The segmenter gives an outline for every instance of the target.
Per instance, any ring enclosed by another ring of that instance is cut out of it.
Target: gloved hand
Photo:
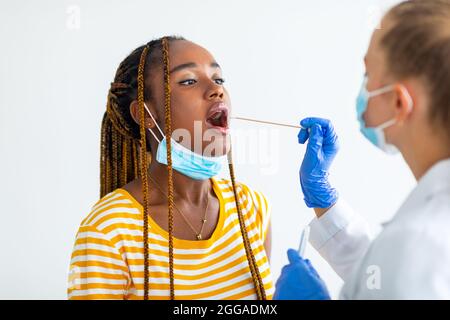
[[[318,118],[305,118],[299,123],[306,129],[301,129],[298,135],[298,142],[303,145],[309,139],[305,155],[300,170],[300,182],[304,197],[304,201],[309,208],[328,208],[335,204],[338,198],[338,192],[329,183],[328,179],[330,166],[338,151],[339,147],[338,139],[333,126],[329,120]]]
[[[331,300],[326,286],[308,259],[301,258],[295,250],[289,249],[287,253],[288,254],[289,264],[283,267],[281,275],[277,281],[275,293],[273,299],[276,300]]]

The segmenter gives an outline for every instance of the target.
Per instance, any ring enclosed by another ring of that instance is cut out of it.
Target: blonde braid
[[[267,300],[265,290],[263,283],[256,260],[253,253],[246,229],[244,219],[238,199],[238,195],[236,186],[234,169],[232,159],[232,153],[231,147],[227,155],[228,159],[229,169],[232,186],[233,191],[235,200],[241,233],[243,238],[244,246],[248,262],[257,297],[258,300]]]
[[[148,200],[149,190],[147,172],[146,128],[145,123],[144,98],[144,72],[146,59],[149,48],[145,46],[141,54],[138,70],[138,101],[139,109],[140,143],[140,172],[142,181],[143,191],[143,231],[144,253],[144,300],[148,300],[149,280],[149,255],[148,232]]]
[[[167,148],[167,159],[168,181],[168,220],[169,242],[169,265],[170,287],[170,296],[171,300],[175,300],[174,285],[174,279],[173,236],[174,223],[173,220],[174,196],[173,175],[171,147],[171,103],[170,96],[171,92],[170,87],[170,79],[169,46],[167,37],[162,39],[163,52],[164,74],[165,114],[165,132]]]

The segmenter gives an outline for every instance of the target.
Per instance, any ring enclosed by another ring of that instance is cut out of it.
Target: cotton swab
[[[275,122],[259,120],[247,118],[242,117],[232,116],[231,118],[233,119],[247,121],[255,122],[260,123],[274,125],[280,126],[289,127],[300,129],[305,129],[305,128],[299,125],[294,125],[286,124]]]

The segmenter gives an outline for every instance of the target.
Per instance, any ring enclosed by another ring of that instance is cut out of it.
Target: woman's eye
[[[219,78],[214,80],[218,85],[223,85],[225,82],[226,81],[222,78]]]
[[[197,81],[194,79],[189,79],[181,81],[180,80],[179,84],[188,86],[189,85],[195,84]]]

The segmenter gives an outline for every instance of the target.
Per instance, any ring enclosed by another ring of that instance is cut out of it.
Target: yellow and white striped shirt
[[[68,291],[68,299],[143,299],[143,207],[126,191],[120,188],[106,195],[95,204],[91,212],[82,222],[77,234],[71,260]],[[176,299],[257,299],[249,268],[242,238],[230,180],[211,178],[213,187],[220,203],[220,211],[217,225],[210,239],[197,241],[185,240],[174,238],[174,275],[175,295]],[[264,247],[264,242],[270,219],[270,210],[267,200],[262,194],[239,182],[237,188],[248,235],[263,281],[268,299],[272,298],[274,288],[268,259]],[[169,299],[168,233],[159,226],[150,216],[149,221],[149,299]]]

